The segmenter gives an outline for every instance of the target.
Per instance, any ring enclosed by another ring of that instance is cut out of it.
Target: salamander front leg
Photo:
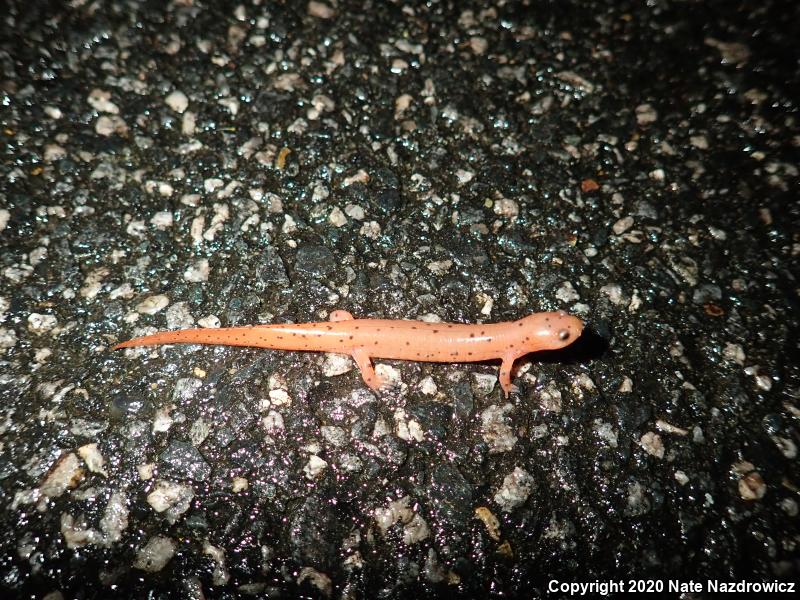
[[[385,384],[382,378],[376,373],[370,357],[364,348],[357,348],[352,351],[351,354],[361,372],[362,377],[367,386],[376,391],[381,389]]]
[[[511,383],[511,379],[514,362],[518,357],[514,355],[510,355],[502,358],[499,375],[499,382],[506,398],[509,398],[510,393],[519,391],[517,387]]]
[[[350,320],[354,320],[353,315],[347,311],[343,310],[334,310],[330,315],[329,320],[332,322],[345,321]]]

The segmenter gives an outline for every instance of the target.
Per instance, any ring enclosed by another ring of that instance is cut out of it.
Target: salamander
[[[472,362],[501,359],[499,381],[506,398],[512,392],[511,376],[514,361],[527,353],[545,350],[555,350],[571,345],[581,334],[584,325],[581,320],[562,311],[535,313],[515,321],[486,324],[433,323],[409,320],[355,319],[348,311],[336,310],[331,313],[330,321],[295,324],[275,324],[222,328],[198,328],[163,332],[136,338],[113,346],[112,350],[131,347],[177,343],[240,346],[296,351],[313,351],[349,354],[355,361],[367,386],[377,391],[386,384],[376,372],[372,363],[373,358],[437,362]]]

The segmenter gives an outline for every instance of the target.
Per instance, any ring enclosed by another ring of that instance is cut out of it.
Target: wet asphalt
[[[67,3],[11,2],[0,23],[0,585],[3,598],[243,598],[566,597],[561,584],[622,581],[703,582],[688,598],[711,597],[710,582],[794,582],[800,570],[798,305],[800,244],[797,5],[793,3],[557,2],[130,2],[89,0]],[[536,311],[565,310],[585,320],[586,329],[575,345],[520,360],[508,400],[497,385],[497,363],[377,362],[395,386],[379,394],[368,389],[349,357],[240,348],[179,346],[109,351],[114,343],[164,329],[326,320],[336,308],[364,317],[471,323],[514,320]]]

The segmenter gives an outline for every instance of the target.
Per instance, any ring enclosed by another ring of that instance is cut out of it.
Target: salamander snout
[[[578,318],[561,311],[557,312],[535,314],[528,317],[533,335],[531,340],[538,350],[556,350],[567,346],[574,342],[581,334],[584,326],[582,321]]]

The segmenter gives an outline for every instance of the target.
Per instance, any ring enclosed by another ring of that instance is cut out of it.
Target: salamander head
[[[524,318],[525,325],[524,329],[530,345],[530,351],[547,350],[556,350],[572,344],[581,334],[584,326],[581,320],[562,311],[557,312],[537,313]]]

